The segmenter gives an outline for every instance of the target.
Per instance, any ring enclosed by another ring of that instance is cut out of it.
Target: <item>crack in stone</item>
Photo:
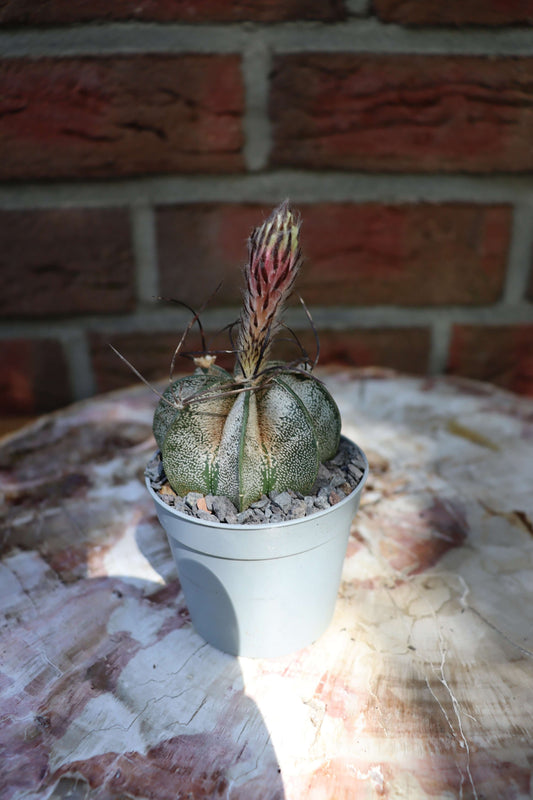
[[[380,725],[384,732],[386,737],[389,737],[389,733],[384,721],[383,713],[380,701],[378,696],[372,688],[370,684],[371,676],[369,676],[369,680],[367,686],[367,691],[374,699],[378,713],[378,720]]]
[[[257,772],[260,762],[265,752],[271,741],[271,736],[269,732],[263,747],[260,752],[256,757],[254,766],[238,777],[238,779],[234,779],[229,782],[228,791],[227,797],[230,797],[233,786],[242,784],[248,776],[252,775]]]
[[[476,609],[472,606],[467,606],[468,609],[482,620],[487,626],[493,630],[512,646],[519,650],[524,655],[530,658],[533,658],[533,652],[523,647],[515,642],[495,625],[487,619]]]
[[[160,141],[167,141],[168,137],[166,131],[162,128],[155,126],[141,123],[137,121],[128,121],[118,125],[121,129],[130,130],[141,133],[150,133],[156,136]]]
[[[533,652],[523,647],[515,642],[507,635],[485,617],[473,606],[468,603],[466,598],[470,594],[470,590],[462,576],[458,574],[455,576],[459,581],[463,588],[463,593],[459,599],[459,603],[464,610],[472,612],[474,614],[512,646],[519,650],[524,655],[530,658],[533,658]]]
[[[446,658],[446,653],[442,631],[437,619],[435,612],[432,612],[437,630],[441,657],[441,661],[438,670],[438,679],[448,693],[450,698],[457,722],[459,730],[460,738],[458,739],[452,727],[450,721],[449,723],[455,738],[461,747],[465,749],[466,753],[466,770],[474,796],[475,800],[478,800],[478,796],[471,771],[470,766],[470,749],[469,744],[463,729],[460,705],[451,688],[445,676],[444,669]],[[461,782],[461,797],[462,795],[463,779]],[[444,712],[443,708],[439,701],[439,705]],[[447,720],[447,715],[445,714]]]
[[[99,734],[113,730],[117,730],[126,732],[130,730],[135,723],[143,717],[148,707],[165,699],[172,700],[177,699],[187,692],[187,687],[177,694],[164,694],[160,696],[149,699],[138,713],[134,717],[127,726],[116,724],[88,731],[76,744],[71,750],[62,757],[63,764],[67,764],[72,760],[72,756],[81,746],[88,739],[95,734]],[[200,703],[186,722],[177,721],[170,723],[167,727],[171,729],[176,727],[181,728],[187,728],[207,702],[207,696],[204,696]],[[118,697],[121,703],[127,707]]]
[[[94,143],[97,142],[107,143],[119,141],[119,136],[115,136],[91,134],[84,130],[80,130],[72,128],[61,128],[59,133],[71,137]]]
[[[178,670],[166,673],[167,677],[174,677],[179,675],[189,663],[200,651],[208,646],[206,642],[203,642],[194,652],[190,654],[180,667]],[[151,683],[161,683],[164,679],[157,677],[156,676],[136,685],[140,687],[145,686]],[[150,644],[141,648],[141,651],[149,649],[154,645]]]
[[[459,733],[458,735],[445,708],[431,687],[427,674],[424,675],[426,684],[431,694],[437,703],[443,714],[454,738],[465,751],[466,755],[466,763],[465,770],[472,789],[474,800],[479,800],[478,795],[470,768],[470,747],[463,729],[460,704],[453,693],[444,673],[446,654],[442,632],[436,613],[427,600],[431,616],[434,622],[438,638],[441,659],[438,669],[433,668],[439,681],[448,693],[456,719]],[[414,589],[420,599],[425,600],[425,596],[418,589],[417,575],[410,575],[394,569],[381,556],[374,554],[386,572],[391,572],[396,575],[400,574]],[[385,586],[388,596],[404,625],[406,625],[405,612],[399,606],[389,589]],[[464,603],[469,590],[463,579],[463,593],[460,599],[461,604]],[[461,777],[460,798],[463,794],[464,776],[458,764],[457,765]],[[432,577],[436,577],[439,573],[432,573]],[[408,631],[408,642],[412,631]]]

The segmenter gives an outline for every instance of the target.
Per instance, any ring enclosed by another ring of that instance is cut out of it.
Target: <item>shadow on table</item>
[[[230,798],[234,800],[283,800],[285,796],[280,770],[270,736],[256,703],[246,695],[239,660],[210,646],[193,630],[177,578],[164,585],[129,575],[82,579],[66,584],[51,579],[48,569],[35,552],[20,552],[5,563],[14,575],[38,577],[39,570],[46,574],[47,594],[30,608],[22,605],[18,626],[1,637],[5,677],[11,668],[21,688],[15,697],[9,690],[10,683],[0,685],[0,705],[5,723],[0,730],[0,746],[4,750],[0,795],[4,800],[14,800],[22,791],[56,800],[106,800],[114,798]]]
[[[51,615],[45,602],[28,623],[38,635],[33,637],[35,648],[26,644],[25,656],[34,666],[17,704],[18,718],[24,717],[26,723],[6,726],[0,736],[6,747],[4,779],[0,778],[0,796],[6,800],[16,797],[19,790],[34,791],[54,786],[51,798],[149,798],[164,800],[171,798],[230,798],[237,800],[281,800],[285,797],[279,765],[259,708],[246,694],[238,660],[209,646],[193,631],[177,580],[165,586],[118,577],[81,580],[65,588],[62,608]],[[21,643],[7,638],[2,642],[9,661],[16,662]],[[46,662],[35,669],[46,640]],[[2,701],[3,713],[10,714],[11,701]],[[50,664],[58,671],[50,676]]]

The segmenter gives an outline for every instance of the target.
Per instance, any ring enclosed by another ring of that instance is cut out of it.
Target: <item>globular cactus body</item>
[[[228,496],[239,509],[246,508],[265,493],[290,489],[304,493],[310,489],[316,478],[320,462],[333,456],[338,448],[340,432],[340,418],[337,406],[324,386],[309,376],[280,370],[265,387],[225,395],[224,390],[232,381],[232,376],[217,368],[211,368],[175,382],[163,395],[170,403],[174,395],[186,397],[190,393],[213,394],[213,399],[205,399],[173,413],[171,407],[160,401],[154,419],[154,433],[161,451],[167,477],[174,490],[182,496],[189,491]]]
[[[213,364],[198,368],[194,374],[174,382],[167,388],[155,411],[154,434],[161,451],[166,474],[171,486],[180,495],[195,491],[227,496],[242,511],[265,493],[290,489],[303,493],[310,489],[316,478],[320,462],[332,457],[337,451],[340,435],[340,415],[335,402],[323,384],[302,367],[269,362],[268,357],[273,338],[279,328],[279,318],[284,299],[291,290],[301,259],[298,241],[299,228],[286,204],[282,204],[261,227],[255,230],[250,240],[249,261],[245,268],[246,284],[236,354],[237,364],[233,375]]]

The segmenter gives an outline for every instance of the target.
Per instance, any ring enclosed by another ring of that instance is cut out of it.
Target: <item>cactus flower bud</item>
[[[254,230],[249,241],[249,259],[244,271],[246,281],[238,342],[239,360],[245,378],[251,378],[257,374],[262,364],[267,360],[272,342],[277,330],[284,301],[290,293],[301,263],[301,254],[299,244],[299,221],[295,220],[286,200],[271,215],[262,225]]]

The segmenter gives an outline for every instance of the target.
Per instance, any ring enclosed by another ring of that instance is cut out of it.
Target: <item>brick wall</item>
[[[223,326],[237,317],[246,236],[277,202],[289,196],[303,216],[302,241],[306,261],[299,286],[321,333],[321,362],[386,366],[417,374],[451,373],[490,381],[533,396],[533,0],[450,0],[446,3],[409,0],[258,0],[254,3],[177,0],[127,0],[121,3],[12,0],[0,9],[0,409],[5,413],[36,413],[135,381],[108,346],[111,342],[150,379],[166,373],[175,344],[189,316],[181,306],[155,299],[162,296],[201,306],[221,280],[223,285],[202,316],[210,345],[224,347]],[[309,350],[315,345],[304,314],[297,304],[288,311],[289,322]],[[195,334],[189,348],[200,347]]]

